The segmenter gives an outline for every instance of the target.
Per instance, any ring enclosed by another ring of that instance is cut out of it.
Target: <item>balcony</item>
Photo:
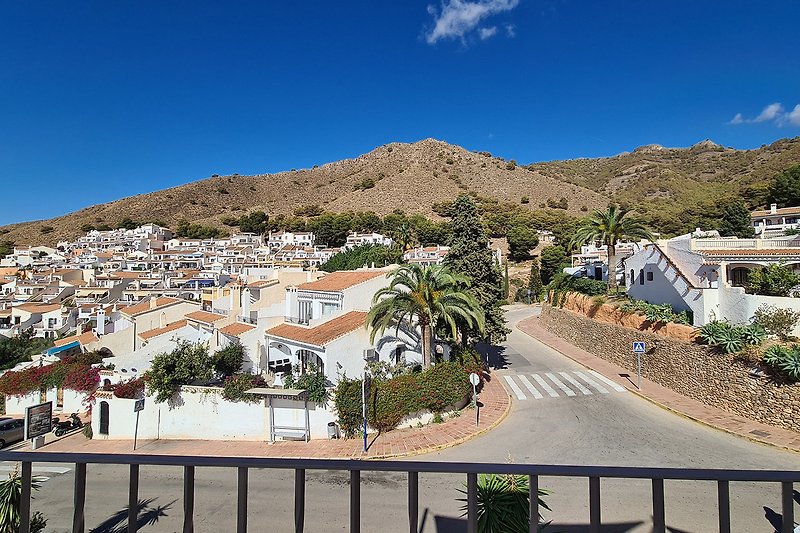
[[[287,323],[303,325],[308,325],[310,320],[310,318],[297,317],[285,316],[284,318]]]
[[[650,506],[636,510],[641,523],[652,521],[652,532],[666,533],[665,480],[670,480],[671,487],[679,482],[704,481],[716,484],[716,513],[720,532],[730,533],[731,529],[730,482],[772,483],[780,495],[782,518],[780,533],[793,533],[794,506],[793,483],[800,481],[800,471],[678,469],[518,464],[296,459],[241,457],[201,457],[195,456],[83,454],[36,452],[0,452],[0,461],[21,461],[22,491],[20,501],[20,533],[29,533],[31,504],[32,463],[74,463],[72,532],[83,532],[85,528],[87,465],[128,465],[128,532],[138,531],[140,466],[163,466],[182,467],[183,532],[193,532],[195,517],[195,474],[197,468],[219,468],[236,470],[236,532],[248,532],[248,505],[249,475],[252,469],[289,470],[294,472],[293,510],[277,507],[270,510],[270,518],[274,521],[279,513],[285,513],[296,533],[305,531],[307,470],[346,472],[349,479],[349,532],[360,533],[362,522],[362,472],[405,473],[407,522],[396,530],[419,531],[419,474],[458,475],[466,482],[466,524],[468,533],[476,533],[478,516],[478,475],[485,473],[520,475],[528,476],[531,493],[536,493],[542,477],[568,478],[588,482],[589,521],[587,532],[600,533],[602,526],[601,480],[624,480],[641,489],[641,480],[649,480],[648,500],[652,502]],[[539,502],[534,497],[529,503],[530,531],[538,532]],[[330,501],[317,499],[311,503],[315,513],[324,513],[326,505],[336,505]],[[257,509],[259,531],[264,529],[263,509]],[[584,502],[585,494],[575,493],[570,496]],[[367,512],[382,513],[381,509],[365,506]],[[706,514],[714,510],[700,507],[696,512]],[[368,491],[375,486],[368,483],[363,485]]]
[[[800,248],[800,239],[789,237],[784,238],[764,239],[738,239],[720,238],[692,239],[691,246],[693,250],[724,250],[755,249],[762,250],[792,248],[796,247]]]

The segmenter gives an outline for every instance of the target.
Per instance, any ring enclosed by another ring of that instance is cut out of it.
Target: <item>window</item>
[[[397,346],[395,349],[394,358],[394,362],[397,364],[401,363],[403,359],[404,347],[405,346]]]
[[[635,273],[634,269],[631,269],[630,272],[630,285],[634,285],[635,283]]]
[[[648,271],[646,274],[646,280],[649,281],[653,281],[653,273],[652,271]]]
[[[642,285],[644,284],[644,270],[642,269],[640,269],[639,274],[639,284]]]

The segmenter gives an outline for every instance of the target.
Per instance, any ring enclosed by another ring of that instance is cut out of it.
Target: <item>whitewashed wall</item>
[[[5,413],[8,415],[24,415],[26,407],[32,406],[41,403],[40,398],[40,393],[36,391],[24,396],[5,396]]]
[[[201,387],[184,387],[172,404],[155,402],[153,397],[147,397],[144,410],[140,412],[138,439],[194,439],[217,440],[244,440],[269,441],[269,412],[263,401],[258,403],[232,402],[223,399],[219,388]],[[92,426],[94,438],[123,439],[133,439],[136,417],[133,409],[135,400],[112,397],[97,397],[92,414]],[[276,425],[305,426],[305,415],[302,404],[288,400],[274,400]],[[335,416],[324,408],[309,402],[309,414],[312,438],[327,438],[327,423],[335,420]],[[109,404],[109,435],[100,435],[100,423],[101,401]],[[300,408],[291,409],[290,404]]]
[[[9,396],[5,396],[6,406],[6,414],[20,415],[24,415],[26,407],[41,404],[40,392],[36,391],[22,397]],[[82,413],[86,411],[86,407],[83,402],[87,394],[65,389],[63,395],[63,407],[61,411],[67,414],[75,412]],[[57,389],[51,389],[46,392],[46,397],[45,401],[52,401],[54,411],[60,410],[57,406]]]
[[[777,297],[747,294],[742,287],[720,287],[719,292],[719,317],[727,320],[733,324],[746,324],[750,322],[756,310],[762,305],[766,304],[779,308],[790,309],[796,312],[800,312],[800,298]],[[800,336],[800,323],[793,329],[793,335]]]

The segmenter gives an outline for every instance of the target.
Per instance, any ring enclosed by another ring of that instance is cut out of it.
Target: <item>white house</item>
[[[350,232],[343,248],[348,249],[364,245],[377,245],[390,246],[394,243],[392,239],[379,233],[374,232],[370,233],[366,233]]]
[[[800,274],[800,237],[771,239],[695,238],[688,234],[682,236],[645,245],[642,250],[625,260],[626,283],[629,296],[657,304],[668,303],[678,311],[687,310],[693,313],[694,325],[699,326],[714,320],[727,320],[735,324],[748,323],[757,308],[763,304],[800,311],[800,298],[785,298],[746,294],[745,287],[749,269],[779,263],[789,265]]]
[[[786,229],[796,229],[800,228],[800,206],[781,208],[777,208],[777,204],[772,203],[769,210],[756,210],[751,213],[752,223],[757,236],[765,237],[783,236]]]

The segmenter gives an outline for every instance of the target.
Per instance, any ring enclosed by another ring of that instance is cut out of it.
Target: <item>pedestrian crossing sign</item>
[[[633,352],[636,353],[645,353],[646,349],[645,342],[641,341],[637,341],[633,342]]]

